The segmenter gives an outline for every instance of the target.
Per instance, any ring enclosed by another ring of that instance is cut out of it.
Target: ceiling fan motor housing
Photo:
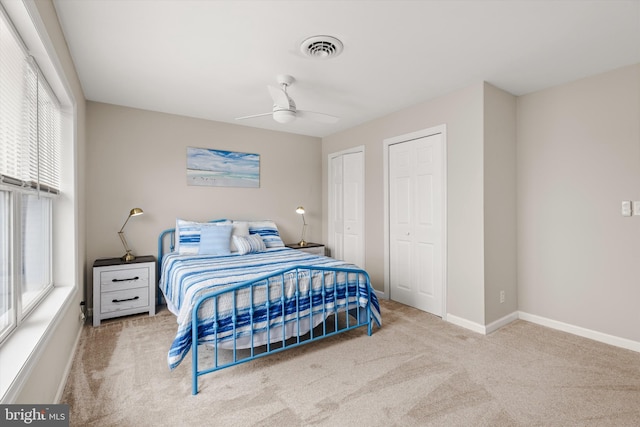
[[[285,74],[278,74],[276,77],[277,82],[281,85],[289,86],[296,80],[293,76]]]
[[[292,110],[280,109],[278,110],[274,110],[273,113],[273,119],[277,122],[285,124],[294,121],[296,118],[296,114],[295,110]]]

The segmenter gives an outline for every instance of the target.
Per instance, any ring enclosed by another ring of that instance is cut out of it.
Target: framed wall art
[[[260,154],[255,154],[211,149],[187,147],[187,185],[199,186],[238,187],[259,188],[260,174]]]

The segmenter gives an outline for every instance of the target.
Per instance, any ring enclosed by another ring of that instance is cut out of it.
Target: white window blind
[[[0,18],[4,21],[0,27],[0,183],[16,185],[55,193],[59,192],[61,128],[60,105],[39,69],[34,59],[28,55],[16,33],[4,14],[0,13]]]

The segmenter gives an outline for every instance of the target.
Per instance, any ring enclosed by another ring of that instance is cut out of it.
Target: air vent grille
[[[301,52],[307,56],[318,59],[329,59],[337,56],[343,51],[343,45],[341,41],[336,38],[329,36],[316,36],[306,39],[301,45]]]

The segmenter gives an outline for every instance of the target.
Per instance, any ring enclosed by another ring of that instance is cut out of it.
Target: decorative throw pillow
[[[179,218],[176,220],[175,237],[175,251],[181,254],[198,254],[200,245],[200,232],[203,224],[205,225],[210,224],[230,224],[230,221],[222,219],[223,220],[216,220],[206,223],[184,220]]]
[[[244,254],[261,252],[267,250],[264,242],[260,235],[256,234],[251,234],[246,236],[232,236],[232,239],[240,255],[244,255]]]
[[[246,221],[233,221],[233,230],[232,235],[235,236],[247,236],[249,235],[249,231],[248,224]],[[232,238],[231,243],[231,251],[234,252],[238,251],[237,247],[236,247],[234,242]]]
[[[269,220],[262,221],[249,221],[249,234],[259,234],[262,238],[267,248],[280,247],[285,247],[284,243],[279,235],[279,232],[276,225],[273,221]]]
[[[231,235],[233,227],[231,224],[202,224],[201,229],[199,246],[199,250],[198,254],[203,255],[227,255],[231,253],[230,247],[231,239]]]

